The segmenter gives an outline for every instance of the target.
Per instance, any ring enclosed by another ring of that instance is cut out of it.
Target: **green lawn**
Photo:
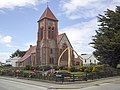
[[[83,72],[70,72],[67,70],[60,70],[56,72],[66,72],[77,75],[85,75],[87,73]]]

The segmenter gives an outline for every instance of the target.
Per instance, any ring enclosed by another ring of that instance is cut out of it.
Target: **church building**
[[[17,67],[25,67],[27,65],[35,66],[52,65],[58,65],[58,59],[62,52],[68,47],[73,48],[66,34],[65,33],[58,35],[58,19],[57,19],[49,8],[48,5],[46,9],[44,12],[40,18],[39,17],[38,24],[37,41],[37,45],[35,46],[30,45],[30,47],[26,53],[21,59],[16,62]],[[61,58],[60,66],[61,65],[63,65],[64,66],[68,64],[68,51],[66,51]],[[76,61],[75,63],[75,57],[73,51],[71,54],[71,65],[75,65]],[[80,60],[80,61],[76,63],[82,64],[82,60]]]

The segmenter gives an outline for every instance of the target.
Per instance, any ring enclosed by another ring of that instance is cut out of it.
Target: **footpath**
[[[9,80],[22,83],[34,85],[42,87],[48,88],[48,90],[77,90],[83,88],[94,86],[106,83],[110,83],[116,81],[120,81],[120,76],[117,76],[105,78],[92,80],[84,81],[75,82],[67,83],[68,82],[61,83],[57,83],[51,82],[53,83],[48,82],[44,82],[39,80],[39,81],[32,80],[20,79],[16,78],[4,77],[0,76],[0,80],[1,79]]]

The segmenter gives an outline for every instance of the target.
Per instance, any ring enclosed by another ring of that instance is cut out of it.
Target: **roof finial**
[[[48,6],[48,1],[47,3],[47,8]]]

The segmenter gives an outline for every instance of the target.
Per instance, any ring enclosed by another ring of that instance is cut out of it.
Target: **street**
[[[8,80],[0,79],[0,90],[47,90],[47,88],[33,85],[29,84],[27,84],[19,82],[12,81]]]
[[[61,84],[49,83],[40,81],[36,81],[21,79],[14,78],[4,77],[0,77],[0,90],[120,90],[120,77],[112,77],[104,79],[96,80],[98,81],[89,82],[85,82],[81,83],[83,82],[79,83],[81,82],[75,84],[75,82],[72,84]]]
[[[101,85],[97,84],[94,86],[89,87],[81,89],[79,90],[120,90],[120,81],[117,81],[109,83],[99,84]]]

